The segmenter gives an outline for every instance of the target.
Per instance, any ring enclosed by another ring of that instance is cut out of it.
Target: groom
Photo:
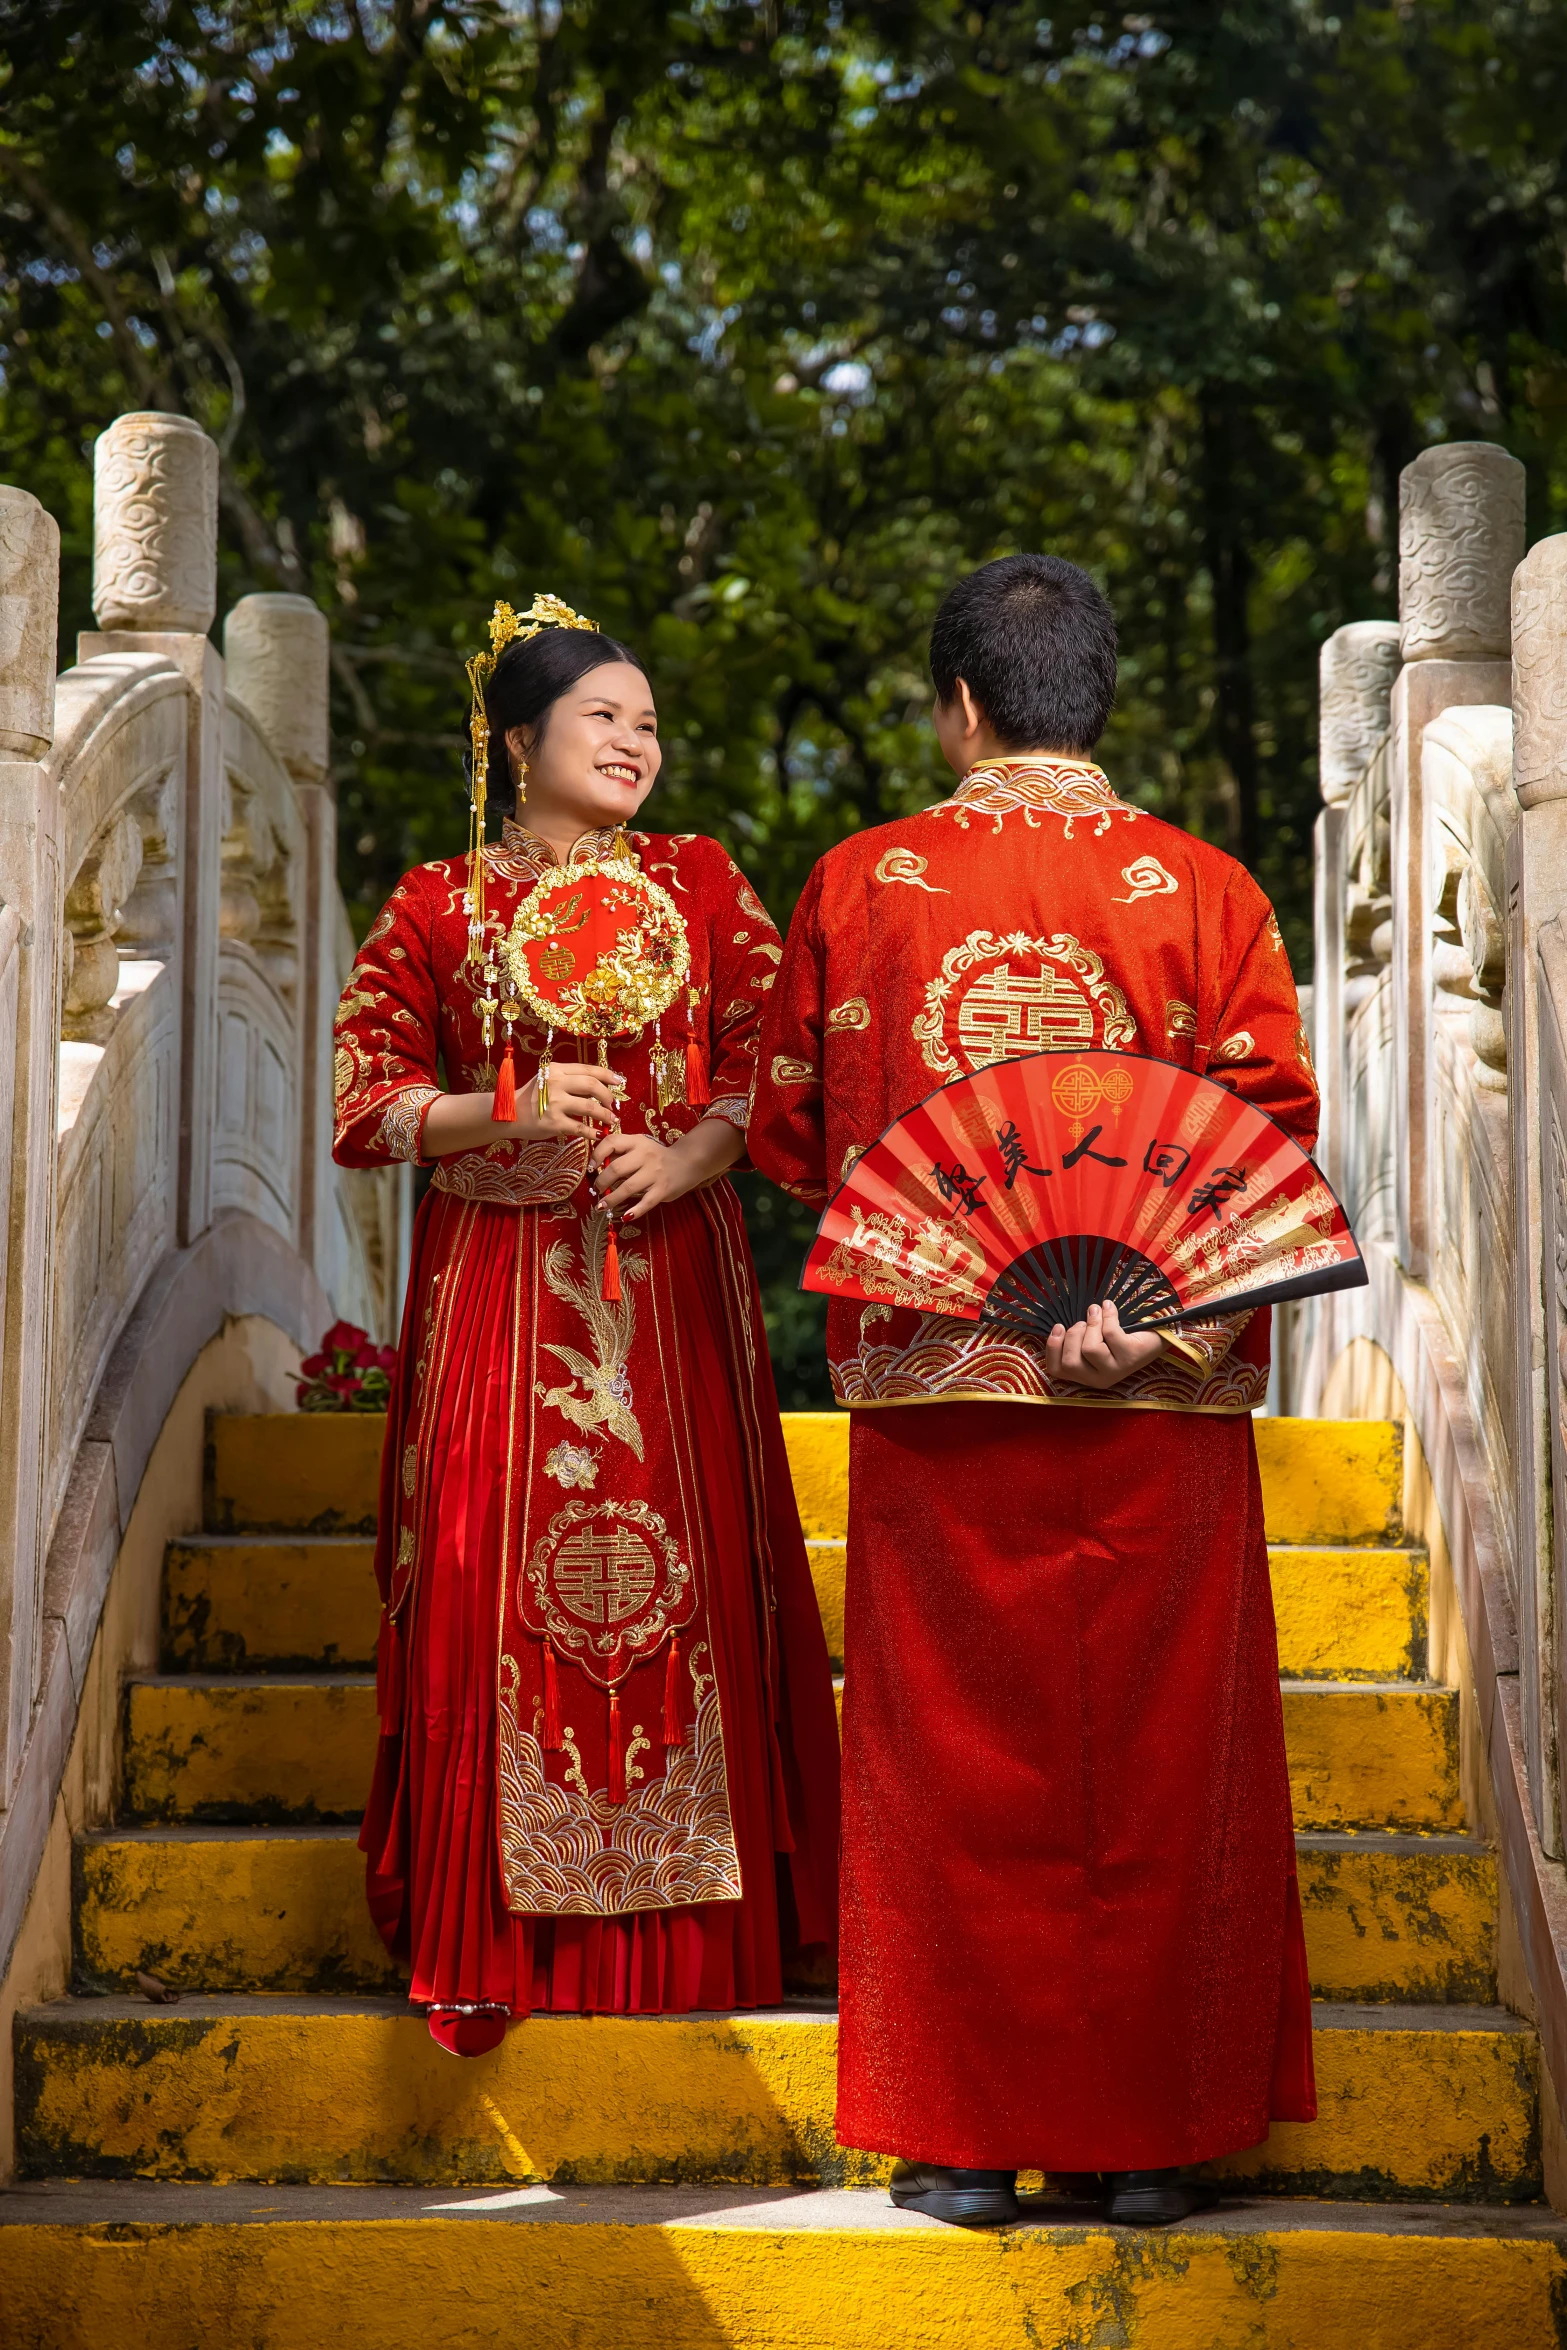
[[[1158,1334],[1124,1334],[1110,1305],[1043,1342],[906,1308],[833,1300],[827,1332],[835,1394],[853,1410],[845,1640],[843,1926],[838,2139],[897,2157],[893,2201],[964,2224],[1015,2219],[1017,2169],[1099,2174],[1108,2217],[1147,2224],[1182,2218],[1215,2197],[1187,2168],[1264,2139],[1271,2119],[1314,2118],[1311,2028],[1262,1508],[1250,1418],[1268,1381],[1267,1310]],[[763,1032],[749,1151],[759,1169],[817,1208],[887,1124],[945,1081],[1006,1057],[1052,1049],[1121,1048],[1213,1074],[1311,1147],[1317,1097],[1287,958],[1269,902],[1237,862],[1119,799],[1091,757],[1114,701],[1117,644],[1110,606],[1083,571],[1048,555],[994,561],[952,589],[931,633],[936,735],[959,788],[933,809],[851,837],[816,865],[794,918]]]

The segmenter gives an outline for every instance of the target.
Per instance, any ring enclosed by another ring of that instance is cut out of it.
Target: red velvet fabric
[[[383,1733],[362,1834],[370,1906],[388,1947],[412,1965],[411,1998],[422,2003],[496,2001],[513,2010],[660,2012],[770,2004],[781,1996],[784,1957],[836,1941],[837,1755],[829,1670],[763,1344],[756,1365],[776,1633],[767,1669],[759,1613],[765,1603],[741,1471],[742,1447],[711,1222],[694,1200],[678,1202],[658,1219],[682,1301],[683,1380],[695,1417],[713,1582],[706,1597],[743,1899],[605,1918],[524,1916],[507,1909],[499,1863],[496,1759],[499,1536],[516,1256],[528,1209],[472,1204],[432,1191],[419,1210],[401,1353],[409,1365],[432,1284],[452,1269],[459,1226],[477,1216],[461,1257],[459,1314],[430,1434],[430,1541],[403,1627],[382,1648]],[[383,1470],[382,1528],[397,1523],[403,1371],[398,1374]],[[599,1735],[603,1698],[566,1667],[569,1707]],[[627,1685],[657,1682],[638,1709],[656,1720],[667,1662],[662,1652]],[[760,1327],[752,1281],[744,1304]]]
[[[1259,1481],[1250,1418],[957,1403],[854,1413],[845,1642],[843,1936],[838,2134],[844,2144],[948,2165],[1081,2171],[1162,2167],[1216,2157],[1265,2138],[1270,2120],[1314,2118],[1310,2017]]]

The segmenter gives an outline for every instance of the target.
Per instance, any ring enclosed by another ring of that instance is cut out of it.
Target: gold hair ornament
[[[468,915],[468,965],[476,972],[483,971],[487,996],[492,997],[497,973],[485,942],[484,878],[486,799],[490,736],[485,690],[501,655],[512,642],[526,642],[547,628],[564,628],[595,632],[596,624],[550,593],[537,593],[529,608],[519,615],[508,601],[497,599],[489,624],[490,649],[476,653],[464,666],[471,690],[470,734],[472,767],[466,911]],[[494,1004],[487,1001],[483,1011],[486,1049],[493,1040]]]

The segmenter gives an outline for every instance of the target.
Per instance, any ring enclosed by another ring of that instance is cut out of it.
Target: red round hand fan
[[[808,1290],[998,1324],[1037,1335],[1083,1320],[1089,1303],[1115,1302],[1123,1328],[1138,1330],[1367,1283],[1366,1269],[1339,1202],[1311,1160],[1274,1122],[1220,1084],[1157,1059],[1117,1052],[1042,1053],[1004,1061],[947,1083],[892,1123],[852,1168],[822,1216],[801,1283]]]

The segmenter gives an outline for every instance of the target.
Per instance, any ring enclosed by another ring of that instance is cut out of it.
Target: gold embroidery
[[[756,894],[742,877],[736,892],[736,903],[742,913],[754,919],[769,920],[766,910]]]
[[[1167,1041],[1173,1042],[1179,1039],[1196,1039],[1196,1013],[1194,1007],[1178,999],[1168,999],[1165,1006]]]
[[[1038,1051],[1092,1047],[1118,1050],[1136,1042],[1136,1026],[1121,990],[1105,978],[1103,960],[1067,932],[1048,940],[975,931],[945,955],[939,976],[925,987],[925,1011],[912,1025],[926,1065],[944,1078]],[[1042,966],[1034,972],[1014,970],[1019,959]],[[955,1022],[950,1019],[949,1002],[956,992]],[[959,981],[981,967],[959,990]]]
[[[418,1461],[418,1449],[416,1444],[409,1443],[404,1449],[401,1472],[403,1490],[406,1497],[412,1498],[416,1488]]]
[[[720,1096],[711,1100],[702,1115],[707,1118],[719,1118],[733,1125],[743,1133],[748,1127],[751,1109],[749,1096]]]
[[[545,1472],[567,1490],[576,1489],[591,1491],[596,1485],[598,1466],[596,1455],[587,1447],[575,1445],[563,1438],[547,1453],[544,1463]]]
[[[930,812],[936,816],[950,816],[965,830],[973,813],[991,815],[995,833],[1001,833],[1006,815],[1022,812],[1026,825],[1036,830],[1043,814],[1060,815],[1064,820],[1064,837],[1070,841],[1077,819],[1093,816],[1096,835],[1108,830],[1114,816],[1133,822],[1140,812],[1118,801],[1101,769],[1088,760],[997,760],[971,769],[955,794]]]
[[[500,843],[486,851],[486,869],[506,879],[518,881],[534,881],[561,862],[551,847],[514,818],[504,818]],[[565,863],[568,870],[584,860],[604,858],[613,853],[619,827],[609,826],[590,831],[574,843]]]
[[[1178,881],[1151,855],[1143,855],[1122,870],[1122,877],[1128,886],[1128,894],[1111,902],[1131,904],[1149,896],[1177,893]]]
[[[432,1187],[471,1201],[517,1206],[552,1205],[564,1200],[576,1190],[587,1167],[589,1145],[584,1138],[565,1138],[520,1145],[505,1142],[441,1158],[432,1179]]]
[[[334,1101],[339,1105],[354,1087],[356,1076],[356,1062],[354,1054],[345,1046],[339,1045],[334,1052]]]
[[[416,1539],[414,1531],[411,1527],[403,1526],[400,1530],[398,1554],[396,1563],[399,1568],[412,1564],[416,1555]]]
[[[749,1018],[755,1009],[743,998],[730,1003],[724,1007],[721,1017],[725,1024],[744,1018]]]
[[[570,1501],[553,1518],[535,1544],[526,1571],[536,1617],[563,1653],[596,1659],[602,1673],[617,1677],[627,1668],[621,1660],[629,1649],[632,1661],[656,1650],[670,1629],[688,1617],[692,1574],[663,1518],[644,1501]]]
[[[777,1085],[789,1085],[809,1083],[816,1081],[816,1072],[809,1062],[785,1055],[776,1055],[773,1060],[771,1070],[772,1082]]]
[[[543,1348],[565,1364],[574,1382],[547,1389],[540,1380],[534,1390],[547,1408],[557,1409],[584,1434],[603,1428],[628,1446],[639,1461],[644,1457],[644,1439],[635,1411],[627,1363],[635,1334],[635,1286],[650,1270],[627,1229],[619,1248],[623,1294],[618,1304],[600,1297],[608,1225],[602,1212],[585,1218],[582,1232],[583,1278],[573,1274],[573,1245],[568,1241],[553,1242],[544,1255],[544,1278],[555,1295],[576,1308],[588,1325],[595,1351],[595,1361],[562,1343],[546,1342]]]
[[[830,1009],[827,1015],[827,1028],[841,1032],[857,1032],[867,1030],[871,1024],[871,1012],[867,1001],[859,997],[853,997]]]
[[[851,1143],[845,1150],[841,1159],[839,1181],[845,1180],[853,1168],[872,1146],[868,1144]]]
[[[641,1723],[633,1724],[631,1734],[626,1745],[624,1762],[625,1776],[628,1784],[645,1780],[647,1773],[636,1763],[636,1757],[641,1753],[650,1749],[651,1742]]]
[[[948,891],[930,884],[922,878],[928,868],[928,859],[908,849],[890,849],[882,857],[875,869],[875,879],[882,884],[900,883],[918,888],[929,894],[952,894]]]
[[[872,1343],[872,1330],[889,1315],[886,1307],[867,1307],[862,1314],[858,1352],[834,1363],[831,1377],[838,1402],[856,1407],[967,1400],[1017,1402],[1076,1407],[1180,1410],[1202,1414],[1236,1415],[1254,1410],[1266,1397],[1268,1370],[1232,1353],[1195,1381],[1191,1364],[1169,1350],[1113,1390],[1102,1393],[1050,1381],[1039,1349],[1021,1335],[956,1322],[948,1315],[927,1311],[905,1345]],[[1251,1317],[1243,1312],[1229,1319],[1232,1338]]]
[[[1250,1032],[1242,1030],[1223,1040],[1215,1049],[1215,1058],[1228,1061],[1239,1061],[1252,1055],[1256,1049],[1255,1039]]]
[[[538,1741],[516,1719],[515,1660],[505,1659],[499,1719],[500,1849],[509,1906],[520,1913],[610,1915],[742,1897],[742,1881],[729,1810],[720,1718],[714,1677],[696,1669],[705,1641],[692,1654],[695,1697],[693,1732],[686,1746],[669,1749],[663,1775],[629,1788],[623,1805],[586,1790],[577,1758],[576,1791],[548,1782]]]
[[[417,1085],[407,1088],[383,1108],[377,1136],[378,1143],[397,1159],[417,1161],[424,1113],[430,1104],[441,1097],[438,1088]]]

